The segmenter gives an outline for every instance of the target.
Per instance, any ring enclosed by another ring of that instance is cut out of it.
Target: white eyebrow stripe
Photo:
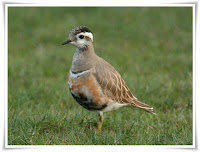
[[[93,34],[90,32],[82,32],[78,34],[78,36],[81,35],[88,36],[90,39],[91,37],[92,43],[93,41]]]

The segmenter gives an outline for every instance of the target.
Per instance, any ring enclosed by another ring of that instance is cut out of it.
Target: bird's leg
[[[101,131],[102,126],[104,118],[103,116],[103,112],[101,111],[98,113],[99,117],[98,130],[97,134],[99,135]]]

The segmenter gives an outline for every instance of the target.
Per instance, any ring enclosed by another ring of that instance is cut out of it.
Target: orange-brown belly
[[[74,78],[69,73],[68,80],[69,89],[73,97],[80,105],[89,110],[103,110],[106,106],[107,100],[103,95],[101,88],[98,85],[96,80],[94,76],[88,73],[82,76]]]

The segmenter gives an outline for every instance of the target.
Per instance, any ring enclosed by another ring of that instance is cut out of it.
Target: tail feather
[[[153,112],[153,109],[151,110],[144,109],[142,108],[144,110],[147,112],[148,112],[152,114],[157,115],[155,114],[157,113]]]
[[[134,100],[132,103],[134,106],[142,109],[146,111],[155,115],[157,114],[153,112],[153,107],[150,106],[138,100]]]

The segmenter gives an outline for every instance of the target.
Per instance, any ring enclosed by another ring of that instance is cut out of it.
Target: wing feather
[[[123,79],[122,78],[120,74],[109,64],[106,61],[107,66],[100,66],[95,69],[95,71],[94,76],[95,76],[97,81],[100,85],[104,94],[104,95],[121,104],[127,104],[132,105],[136,107],[141,108],[147,111],[148,112],[156,114],[153,112],[153,107],[150,106],[140,101],[133,95]]]

